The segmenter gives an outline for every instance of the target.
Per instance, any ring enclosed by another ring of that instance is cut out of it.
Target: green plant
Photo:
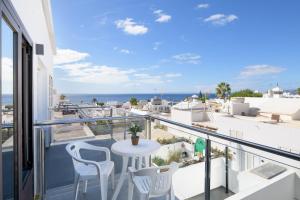
[[[157,156],[155,156],[152,160],[152,162],[156,164],[158,166],[162,166],[166,165],[166,161],[163,159]]]
[[[10,110],[14,109],[13,108],[13,105],[5,105],[5,109]]]
[[[203,95],[200,89],[198,96],[199,99],[202,99],[203,97]]]
[[[133,137],[137,137],[137,133],[142,131],[141,125],[140,127],[138,124],[134,123],[133,122],[129,128],[129,134],[133,135],[131,136]]]
[[[262,97],[263,95],[262,93],[258,93],[253,91],[254,90],[246,89],[242,89],[244,90],[237,91],[231,94],[231,97]]]
[[[107,122],[103,120],[100,120],[95,122],[97,123],[95,124],[100,125],[107,125]]]
[[[163,144],[172,144],[177,142],[177,138],[176,140],[175,136],[171,137],[173,138],[158,138],[157,141],[158,143]]]
[[[216,94],[219,98],[224,99],[226,99],[229,95],[230,97],[231,91],[231,89],[230,84],[229,84],[225,82],[222,82],[218,84],[216,88]]]
[[[211,149],[211,153],[213,154],[215,158],[224,157],[226,156],[225,151],[223,151],[219,149],[216,147]],[[228,159],[231,160],[233,159],[233,155],[230,150],[229,148],[228,151]]]
[[[34,200],[40,200],[41,198],[42,197],[38,194],[37,193],[34,197]]]
[[[60,95],[60,100],[65,100],[66,96],[63,94]]]
[[[297,89],[297,94],[300,95],[300,88]]]
[[[167,131],[167,126],[163,125],[156,125],[155,124],[154,129],[160,129],[166,131]]]
[[[171,138],[157,138],[157,142],[163,145],[172,144],[179,142],[186,142],[190,144],[192,144],[192,141],[189,139],[182,137],[177,138],[174,136]]]
[[[99,106],[103,107],[105,104],[104,102],[97,102],[96,104]]]
[[[133,106],[139,105],[138,104],[138,102],[136,98],[134,97],[133,96],[130,100],[130,104]]]
[[[168,156],[167,163],[168,164],[169,164],[173,162],[180,162],[181,158],[181,151],[170,151]]]

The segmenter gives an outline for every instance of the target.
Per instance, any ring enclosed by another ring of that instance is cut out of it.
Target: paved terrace
[[[46,194],[48,200],[68,200],[74,199],[73,192],[73,185],[74,175],[73,164],[71,158],[68,154],[65,149],[66,144],[61,144],[57,145],[54,145],[47,149],[45,153],[45,174],[47,192]],[[80,199],[86,199],[91,200],[95,199],[100,200],[100,192],[99,187],[97,182],[89,182],[87,194],[81,194]],[[112,159],[115,163],[116,181],[117,183],[122,166],[122,158],[112,153],[111,156]],[[82,151],[82,156],[87,159],[90,159],[98,161],[104,159],[104,155],[90,151]],[[105,139],[103,140],[97,140],[87,141],[91,144],[110,148],[115,141],[114,139]],[[224,199],[224,189],[219,188],[211,191],[211,195],[215,200]],[[127,200],[127,181],[125,181],[121,191],[119,195],[118,200]],[[111,199],[113,191],[110,186],[108,193],[108,199]],[[204,199],[204,195],[201,195],[191,199],[192,200],[197,199],[199,200]],[[139,199],[136,193],[133,199]],[[163,197],[161,198],[156,198],[157,200],[166,199]]]

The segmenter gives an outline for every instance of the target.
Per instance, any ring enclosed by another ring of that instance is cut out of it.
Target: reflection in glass
[[[2,107],[1,111],[2,119],[2,124],[13,124],[14,117],[13,90],[13,37],[13,32],[6,22],[2,19],[2,25],[1,36],[2,34],[1,47],[2,53],[1,57],[2,67],[1,71],[2,71],[1,83],[2,95],[1,93],[2,101]],[[13,135],[14,131],[13,128],[4,128],[1,130],[2,138],[2,160],[3,186],[3,199],[13,199],[13,144]]]

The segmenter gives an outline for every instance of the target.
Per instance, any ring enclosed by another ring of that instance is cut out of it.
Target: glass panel
[[[13,123],[14,117],[13,118],[14,113],[13,94],[13,50],[13,32],[7,23],[2,19],[2,39],[1,43],[2,53],[2,81],[1,85],[2,89],[2,123],[5,124]],[[13,198],[13,146],[14,144],[13,139],[13,135],[14,131],[13,128],[8,128],[1,130],[2,134],[2,152],[3,160],[2,164],[3,176],[3,199],[9,199]]]

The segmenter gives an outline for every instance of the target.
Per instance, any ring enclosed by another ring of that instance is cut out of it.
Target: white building
[[[190,125],[192,125],[193,122],[198,122],[209,121],[209,117],[206,111],[207,111],[206,105],[203,103],[199,101],[194,98],[192,101],[183,101],[175,105],[171,108],[171,119],[178,122],[183,123]]]
[[[249,103],[251,109],[252,108],[258,108],[260,113],[267,116],[271,116],[272,114],[276,114],[280,115],[280,118],[284,120],[300,120],[300,99],[298,98],[264,98],[246,97],[245,99],[245,103]]]
[[[0,199],[34,199],[34,186],[38,176],[38,172],[36,162],[38,153],[34,147],[37,143],[37,132],[34,126],[35,121],[47,120],[51,119],[51,110],[49,109],[53,104],[53,77],[52,73],[53,65],[53,57],[56,52],[56,48],[52,18],[50,0],[0,0],[1,24],[1,36],[0,40],[1,48],[1,61],[6,60],[5,67],[2,63],[0,69],[3,73],[1,77],[0,88],[10,88],[9,93],[13,98],[11,127],[7,128],[7,133],[6,137],[1,144],[0,153],[5,156],[0,156],[1,169],[0,178]],[[3,82],[2,77],[10,76],[9,81]],[[1,123],[1,134],[2,132],[2,121]],[[10,70],[2,70],[5,68]]]
[[[19,0],[11,0],[12,3],[27,32],[33,43],[33,78],[34,92],[33,90],[34,98],[34,112],[35,120],[45,120],[51,118],[51,113],[48,108],[52,107],[53,71],[53,57],[56,53],[56,47],[53,23],[52,18],[52,13],[50,4],[50,0],[25,0],[27,1]],[[44,55],[36,55],[35,44],[42,44],[44,48]]]
[[[232,115],[249,115],[250,107],[249,103],[245,103],[244,100],[244,98],[233,98],[225,103],[224,102],[223,112],[226,112]]]

